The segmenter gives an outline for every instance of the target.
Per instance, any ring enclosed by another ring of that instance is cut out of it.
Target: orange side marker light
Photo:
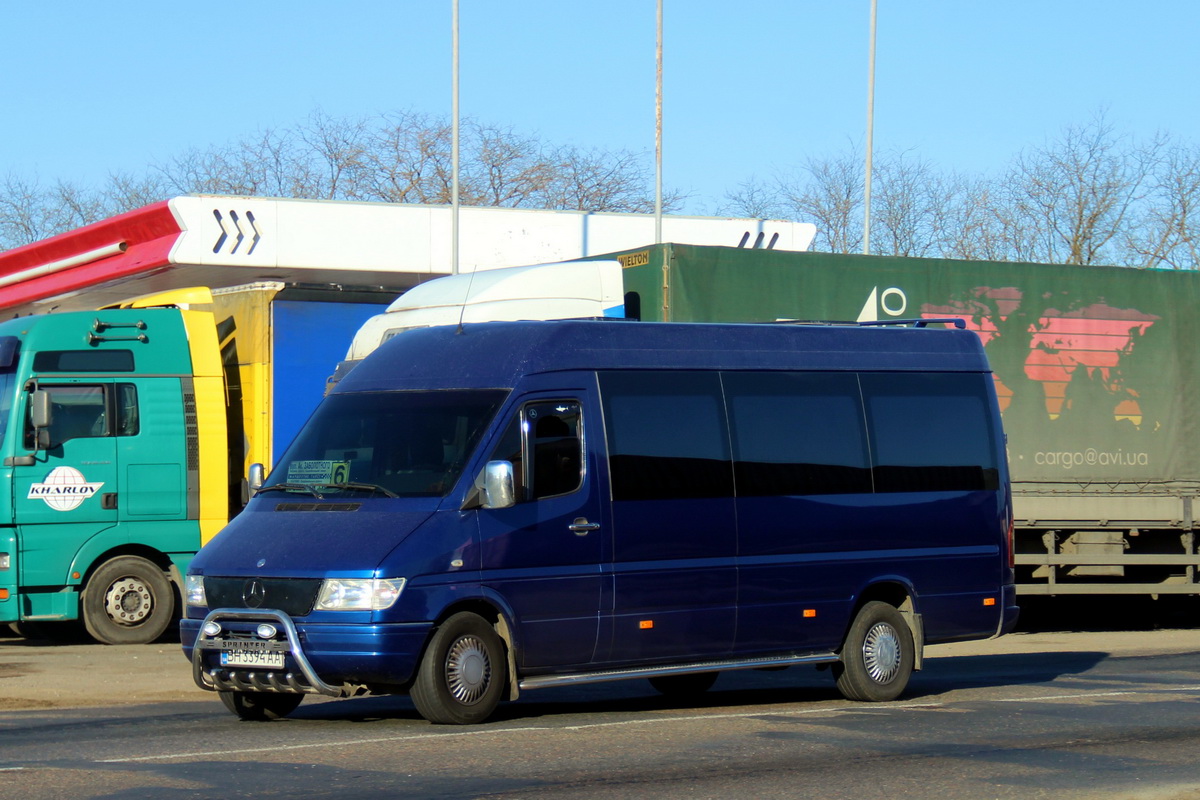
[[[988,597],[983,599],[983,606],[996,606],[996,598],[992,597]]]
[[[639,623],[639,629],[646,630],[654,628],[654,620],[640,620]]]

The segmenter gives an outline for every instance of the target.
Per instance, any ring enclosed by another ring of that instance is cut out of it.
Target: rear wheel
[[[885,701],[895,699],[907,686],[914,664],[914,646],[910,629],[899,611],[888,603],[873,601],[865,604],[860,610],[847,634],[839,663],[833,666],[838,688],[847,699],[865,701]]]
[[[220,699],[228,710],[244,721],[269,721],[285,717],[297,708],[304,698],[303,694],[256,692],[219,691]]]
[[[171,584],[162,570],[152,562],[138,556],[119,556],[104,563],[93,573],[83,593],[82,613],[87,632],[98,641],[108,644],[139,644],[152,642],[163,634],[175,616],[175,597]]]
[[[705,693],[713,686],[718,676],[719,672],[704,672],[676,675],[658,676],[649,679],[651,686],[666,697],[673,698],[684,698]]]
[[[410,695],[418,711],[425,719],[438,724],[474,724],[482,722],[493,713],[502,698],[507,680],[507,660],[503,642],[492,626],[483,618],[473,613],[463,612],[452,616],[440,625],[431,640],[422,659],[417,676],[410,690]]]

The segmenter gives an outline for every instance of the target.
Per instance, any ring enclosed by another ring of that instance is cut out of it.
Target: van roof
[[[336,388],[336,392],[411,389],[473,388],[512,388],[522,376],[560,371],[621,369],[889,371],[984,372],[990,370],[980,340],[973,332],[958,329],[844,325],[665,323],[618,320],[568,320],[560,321],[494,322],[416,329],[395,336],[357,366]]]

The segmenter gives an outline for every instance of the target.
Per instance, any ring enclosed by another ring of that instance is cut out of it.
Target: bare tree
[[[913,156],[908,152],[897,152],[881,159],[873,174],[874,193],[872,219],[872,251],[904,256],[920,256],[941,255],[947,248],[947,239],[952,237],[948,229],[953,215],[956,191],[960,185],[953,176],[945,177],[926,160]]]
[[[718,214],[765,219],[774,219],[786,216],[787,212],[781,204],[779,194],[775,187],[753,176],[725,194],[722,204],[718,206]]]
[[[137,176],[126,173],[118,173],[110,175],[108,184],[103,191],[103,198],[106,211],[105,216],[110,216],[143,207],[170,198],[171,192],[164,179],[159,175],[152,173],[145,176]]]
[[[304,173],[318,179],[308,184],[315,197],[321,199],[345,199],[359,197],[358,185],[363,181],[363,174],[367,167],[366,153],[369,143],[366,121],[361,119],[335,119],[318,110],[310,115],[307,124],[301,127],[297,135],[306,147],[306,158],[292,164],[303,163],[313,165],[316,169]]]
[[[864,187],[862,164],[856,155],[848,153],[826,159],[810,158],[798,175],[780,177],[777,186],[782,205],[791,218],[815,223],[818,231],[813,248],[836,253],[856,252],[861,249]]]
[[[46,196],[37,179],[28,179],[9,173],[0,186],[0,238],[7,249],[42,239],[58,232]]]
[[[472,204],[508,207],[526,207],[543,192],[552,175],[553,167],[542,154],[542,146],[535,138],[518,135],[511,129],[476,124],[470,126],[470,143],[474,155],[468,169],[468,185],[473,193]]]
[[[1123,238],[1124,248],[1128,255],[1124,260],[1132,265],[1147,267],[1161,266],[1176,269],[1194,269],[1200,266],[1200,149],[1195,146],[1172,145],[1167,147],[1153,179],[1143,212],[1137,222],[1128,225]]]
[[[451,128],[448,123],[412,112],[398,112],[382,116],[377,127],[371,131],[365,158],[368,166],[363,183],[361,199],[406,203],[449,203],[451,190]]]
[[[644,159],[629,151],[583,150],[573,145],[556,149],[551,155],[552,175],[540,199],[540,205],[551,208],[587,211],[615,211],[648,213],[654,211],[654,197],[646,190],[652,181]],[[678,199],[664,197],[664,207],[669,207]]]
[[[1037,232],[1039,240],[1030,260],[1074,264],[1112,263],[1110,247],[1128,221],[1131,211],[1146,195],[1146,183],[1156,164],[1162,144],[1158,139],[1144,147],[1132,146],[1126,137],[1118,136],[1102,113],[1087,125],[1068,127],[1057,141],[1045,147],[1026,151],[1015,159],[1010,177],[1009,194],[1014,223],[1028,225]]]

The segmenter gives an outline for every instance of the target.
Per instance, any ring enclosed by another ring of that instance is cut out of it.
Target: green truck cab
[[[225,386],[212,314],[173,307],[118,309],[16,318],[0,324],[0,623],[38,623],[81,619],[90,635],[105,644],[151,642],[178,618],[178,578],[200,546],[229,519]]]

